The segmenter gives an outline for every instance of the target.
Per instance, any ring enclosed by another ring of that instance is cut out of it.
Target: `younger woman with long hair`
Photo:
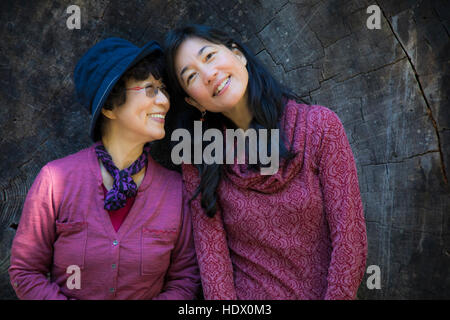
[[[175,98],[170,117],[175,128],[183,128],[194,134],[194,120],[202,120],[202,131],[213,128],[223,131],[227,128],[280,130],[279,149],[280,161],[278,171],[271,175],[262,175],[259,169],[263,167],[260,161],[255,165],[234,163],[194,164],[193,159],[182,164],[184,185],[191,198],[190,208],[192,214],[195,245],[205,299],[354,299],[364,273],[367,249],[366,230],[354,158],[341,121],[334,112],[323,106],[302,104],[287,88],[280,85],[243,44],[224,33],[208,26],[190,25],[172,31],[166,36],[165,51],[168,73],[168,84]]]

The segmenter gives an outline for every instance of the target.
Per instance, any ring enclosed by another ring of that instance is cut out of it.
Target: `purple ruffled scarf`
[[[105,198],[104,208],[109,211],[113,211],[122,208],[126,205],[127,198],[135,197],[137,193],[137,185],[131,177],[142,170],[147,165],[150,148],[149,144],[144,145],[143,152],[139,158],[132,164],[128,168],[121,170],[118,169],[113,162],[111,156],[105,148],[103,144],[99,144],[95,148],[97,156],[102,162],[107,171],[110,173],[114,180],[112,189],[109,190]]]

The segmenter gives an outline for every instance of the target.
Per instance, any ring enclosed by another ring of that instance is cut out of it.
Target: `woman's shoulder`
[[[68,155],[64,157],[53,160],[47,163],[44,167],[52,171],[64,169],[62,171],[70,173],[71,169],[78,171],[82,170],[88,167],[92,157],[94,150],[95,145],[83,149]]]
[[[322,105],[300,103],[294,100],[289,100],[286,105],[288,109],[294,109],[301,112],[306,112],[308,118],[317,120],[319,122],[327,121],[336,119],[337,115],[334,111],[327,107]]]
[[[87,172],[86,168],[89,167],[89,148],[86,148],[70,155],[50,161],[43,166],[38,173],[35,179],[35,184],[42,184],[58,186],[63,185],[72,178],[73,182],[79,180],[81,172]]]
[[[312,104],[307,104],[299,103],[293,100],[289,100],[287,104],[287,109],[294,109],[295,111],[305,115],[305,118],[309,128],[318,133],[322,133],[328,128],[338,126],[342,126],[342,122],[336,112],[332,110],[328,107],[322,105]]]
[[[175,170],[171,170],[165,167],[161,164],[159,163],[150,156],[149,159],[148,166],[152,166],[154,169],[154,171],[158,172],[164,179],[170,182],[177,183],[181,183],[181,174]]]
[[[181,167],[182,169],[182,177],[183,183],[185,187],[189,192],[193,192],[196,188],[200,182],[199,172],[195,165],[193,164],[182,163]]]

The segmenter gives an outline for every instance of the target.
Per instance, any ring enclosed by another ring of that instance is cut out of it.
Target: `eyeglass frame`
[[[168,92],[167,94],[166,86],[162,85],[163,86],[154,86],[154,84],[150,84],[144,87],[137,86],[132,88],[125,88],[126,91],[131,90],[136,91],[140,91],[144,89],[146,89],[150,87],[154,87],[154,89],[150,91],[152,95],[150,95],[147,93],[147,89],[145,92],[147,97],[152,98],[156,97],[160,90],[167,98],[168,96]]]

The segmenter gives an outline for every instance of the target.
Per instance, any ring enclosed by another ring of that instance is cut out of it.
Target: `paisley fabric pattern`
[[[191,202],[194,238],[205,298],[214,299],[354,299],[364,273],[367,251],[366,229],[355,162],[343,125],[336,114],[323,106],[298,104],[290,100],[285,109],[281,123],[285,133],[287,144],[296,155],[292,160],[280,160],[280,169],[276,174],[267,176],[247,169],[246,165],[228,165],[219,187],[219,209],[214,218],[208,218],[200,205],[200,196]],[[198,170],[192,165],[183,164],[183,176],[187,193],[192,195],[199,182]]]
[[[114,179],[113,186],[105,196],[104,209],[110,211],[114,211],[119,209],[125,207],[128,198],[136,197],[137,191],[137,185],[131,177],[142,170],[147,164],[147,159],[150,149],[149,143],[143,147],[143,152],[140,157],[133,162],[127,169],[120,170],[116,167],[110,155],[102,143],[101,143],[94,148],[98,158],[102,161],[104,166]]]

